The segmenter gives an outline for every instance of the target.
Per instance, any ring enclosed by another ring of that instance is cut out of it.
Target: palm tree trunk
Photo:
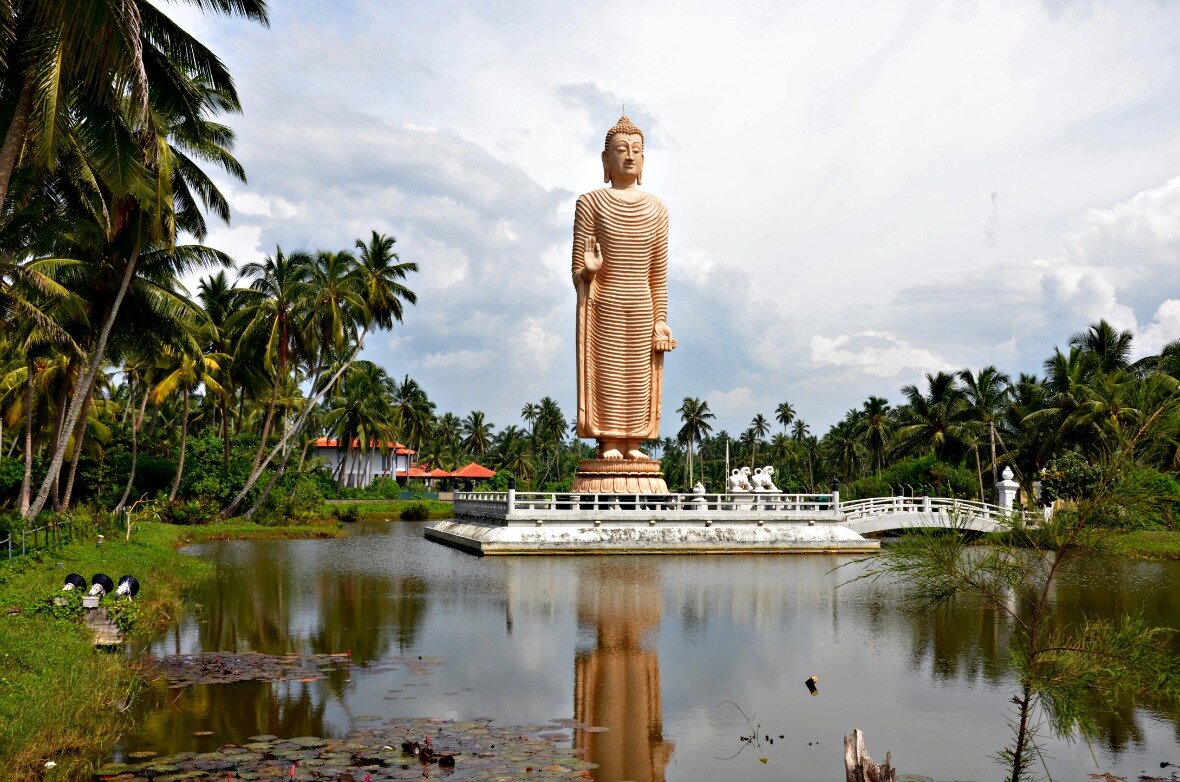
[[[293,483],[291,491],[288,497],[288,501],[293,500],[298,486],[298,480],[302,473],[304,466],[307,452],[311,445],[312,441],[310,438],[306,438],[303,446],[298,466],[296,472],[296,479]]]
[[[0,151],[0,204],[5,203],[11,179],[24,144],[32,111],[34,98],[34,83],[26,79],[22,86],[20,96]]]
[[[168,498],[169,502],[175,501],[178,491],[185,463],[186,446],[190,398],[189,391],[186,386],[183,390],[183,409],[181,427],[180,450],[177,471]]]
[[[65,421],[67,401],[73,384],[72,379],[76,371],[76,355],[72,355],[67,364],[66,370],[57,399],[58,414],[52,441],[56,443],[63,435],[63,429]],[[61,506],[61,479],[60,472],[53,484],[52,490],[51,505],[55,510],[59,510]],[[85,420],[80,415],[79,420]],[[77,394],[77,389],[73,389]]]
[[[985,502],[984,491],[984,485],[982,477],[981,461],[978,447],[977,445],[972,449],[974,450],[977,466],[977,472],[980,495],[980,502]]]
[[[268,404],[267,410],[262,429],[259,445],[255,455],[251,470],[253,470],[257,468],[266,451],[267,443],[274,417],[280,385],[280,371],[276,368],[275,376],[272,385],[271,399]]]
[[[284,474],[289,460],[290,455],[293,449],[289,445],[284,451],[282,460],[278,468],[272,476],[254,504],[244,515],[248,520],[259,509],[269,496],[280,476]],[[297,487],[297,478],[296,484],[292,489],[292,498]]]
[[[77,473],[78,464],[80,459],[87,421],[87,416],[80,416],[73,436],[74,446],[71,457],[69,473],[60,507],[61,511],[68,511],[71,503],[72,493]]]
[[[138,438],[138,433],[143,420],[151,390],[149,385],[144,391],[142,402],[136,418],[133,422],[131,434],[132,447],[130,471],[123,495],[113,511],[117,515],[123,510],[130,496],[135,476],[137,464]]]
[[[128,380],[128,392],[127,401],[123,408],[120,423],[121,427],[126,426],[128,415],[133,406],[134,395],[135,391],[135,379],[132,375]]]
[[[35,369],[35,363],[30,352],[26,357],[26,367],[27,371],[26,382],[24,447],[25,467],[20,494],[19,505],[22,517],[29,520],[31,482],[33,451],[33,381]]]
[[[130,257],[118,291],[104,322],[83,385],[88,387],[93,384],[102,363],[107,343],[120,307],[128,289],[139,257],[140,250],[138,242]],[[25,515],[25,519],[30,519],[42,509],[47,498],[53,482],[60,472],[64,460],[67,438],[60,438],[56,444],[47,474],[34,500]],[[77,394],[72,401],[65,426],[65,431],[71,431],[76,424],[85,400],[83,394]]]

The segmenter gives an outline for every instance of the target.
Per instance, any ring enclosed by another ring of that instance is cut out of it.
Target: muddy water
[[[1001,778],[991,756],[1011,740],[1006,722],[1015,685],[1004,651],[1009,629],[994,614],[965,604],[945,613],[915,614],[903,608],[892,588],[868,582],[845,583],[856,571],[846,558],[831,556],[558,557],[476,558],[423,540],[419,524],[378,522],[340,540],[215,542],[190,549],[217,564],[217,574],[194,598],[199,605],[149,651],[161,655],[222,651],[351,655],[350,662],[313,681],[244,682],[173,689],[155,684],[140,702],[139,727],[119,751],[205,751],[258,734],[336,737],[391,717],[494,718],[499,725],[542,724],[569,717],[609,730],[577,733],[574,740],[598,766],[597,782],[668,780],[813,780],[842,778],[842,734],[861,726],[875,758],[890,750],[902,772],[949,780]],[[1106,770],[1128,778],[1180,759],[1179,712],[1126,703],[1102,723],[1103,738],[1092,747],[1045,739],[1054,778],[1076,780]],[[1176,597],[1180,563],[1126,563],[1062,583],[1055,597],[1061,617],[1072,618],[1138,610],[1151,622],[1180,626]],[[446,663],[424,667],[392,665],[368,673],[364,664],[416,656],[444,658]],[[819,694],[811,697],[803,681],[818,674]]]

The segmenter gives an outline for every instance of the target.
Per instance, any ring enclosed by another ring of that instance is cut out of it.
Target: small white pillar
[[[995,485],[998,505],[1003,509],[1009,511],[1013,509],[1019,486],[1017,482],[1013,480],[1013,472],[1010,466],[1006,467],[1001,475],[1001,480],[997,481]]]
[[[514,476],[509,477],[507,492],[507,511],[509,515],[514,511],[516,490],[516,482]]]

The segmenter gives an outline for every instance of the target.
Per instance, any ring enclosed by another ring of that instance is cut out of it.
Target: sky
[[[282,249],[346,249],[374,230],[395,236],[400,257],[421,267],[407,284],[420,295],[400,326],[370,335],[363,354],[397,378],[413,376],[443,411],[484,410],[497,428],[518,424],[522,405],[552,395],[569,415],[574,411],[574,293],[569,272],[576,195],[600,187],[602,136],[624,110],[646,133],[644,186],[670,209],[669,323],[680,345],[665,361],[663,435],[674,434],[683,397],[703,397],[717,416],[713,428],[737,433],[787,400],[817,435],[872,394],[900,402],[900,388],[930,372],[996,365],[1008,373],[1037,372],[1054,347],[1099,318],[1136,333],[1135,356],[1151,354],[1180,336],[1180,5],[1161,2],[887,2],[600,2],[271,0],[269,29],[166,2],[160,4],[223,58],[236,78],[245,113],[228,118],[249,183],[221,182],[234,212],[230,226],[214,225],[207,241],[245,264]]]

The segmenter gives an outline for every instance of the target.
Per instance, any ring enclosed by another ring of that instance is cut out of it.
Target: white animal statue
[[[751,472],[749,467],[733,468],[728,479],[728,489],[730,493],[740,493],[749,492],[751,488],[749,477]]]
[[[697,494],[702,494],[706,493],[705,487],[702,482],[698,481],[692,488],[692,493]]]
[[[708,502],[704,496],[698,496],[691,501],[691,502],[694,507],[700,510],[707,509],[708,505]],[[706,490],[702,482],[698,481],[692,488],[692,493],[695,495],[704,495]]]
[[[769,492],[776,493],[780,491],[773,482],[774,467],[769,465],[764,467],[755,469],[750,481],[755,492]]]

